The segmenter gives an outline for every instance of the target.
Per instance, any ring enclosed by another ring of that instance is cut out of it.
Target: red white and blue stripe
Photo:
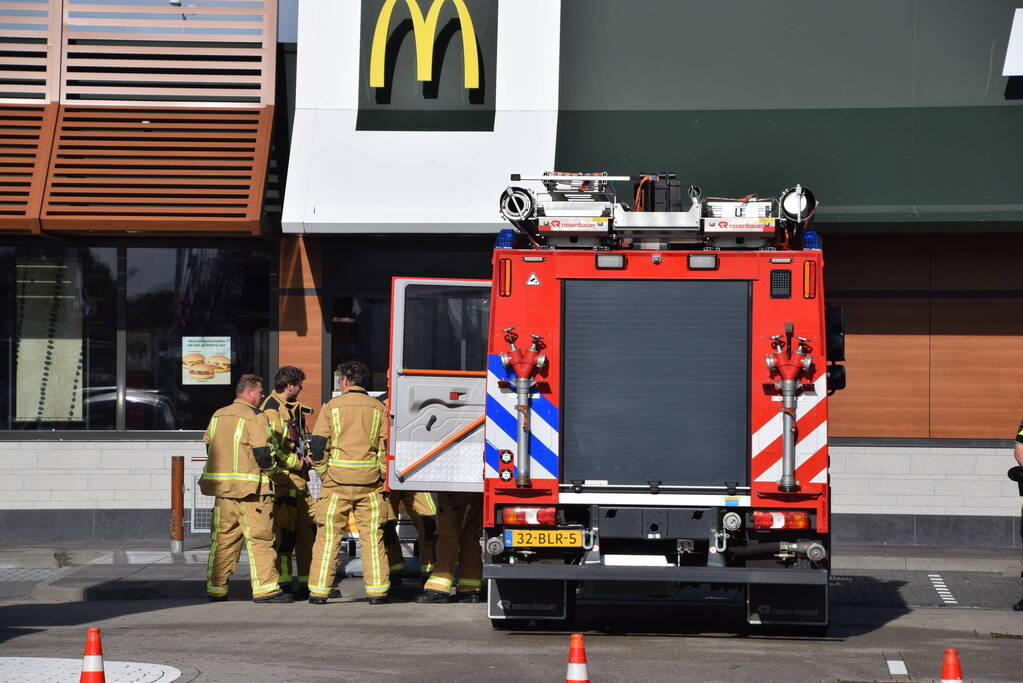
[[[514,388],[514,374],[502,365],[499,354],[489,354],[488,361],[485,436],[485,476],[492,479],[498,476],[499,452],[504,449],[516,453],[517,439],[516,394]],[[547,397],[534,390],[531,396],[531,479],[558,479],[559,426],[560,422],[558,409]]]

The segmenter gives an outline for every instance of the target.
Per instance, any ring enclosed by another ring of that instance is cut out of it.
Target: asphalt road
[[[370,607],[361,596],[360,580],[346,579],[341,586],[346,598],[326,605],[256,605],[242,598],[245,586],[239,586],[238,598],[222,604],[176,600],[102,601],[67,603],[0,602],[0,657],[79,657],[88,625],[101,627],[106,659],[155,663],[180,668],[183,681],[491,681],[563,681],[568,645],[568,631],[508,632],[492,630],[480,605],[420,605],[404,603]],[[741,611],[733,605],[692,606],[580,604],[575,630],[585,633],[590,678],[595,681],[939,681],[944,648],[958,647],[967,681],[1023,681],[1023,614],[1007,609],[1020,592],[1020,580],[989,573],[947,572],[934,581],[933,572],[857,572],[837,573],[832,594],[832,626],[826,638],[784,632],[750,633],[743,628]],[[888,662],[902,662],[908,675],[893,675]]]

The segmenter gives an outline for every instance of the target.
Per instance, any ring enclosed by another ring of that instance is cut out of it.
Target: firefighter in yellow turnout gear
[[[435,547],[435,565],[421,593],[414,600],[418,603],[442,603],[451,601],[450,589],[456,588],[456,600],[464,602],[480,602],[482,598],[482,552],[480,541],[482,530],[482,495],[471,493],[442,493],[438,495],[437,532]],[[458,573],[457,588],[454,583],[456,568]]]
[[[423,581],[427,579],[434,566],[434,554],[433,549],[436,532],[436,507],[431,493],[393,490],[388,495],[393,517],[384,525],[384,538],[392,584],[399,583],[405,568],[405,564],[397,531],[398,513],[406,514],[412,521],[417,530],[418,536],[420,571]]]
[[[273,546],[273,489],[270,477],[274,469],[274,459],[268,444],[268,423],[265,415],[256,408],[262,396],[262,379],[248,373],[240,378],[236,388],[236,401],[215,412],[204,435],[208,456],[206,465],[200,480],[200,489],[203,494],[216,497],[211,528],[211,543],[207,571],[207,593],[210,601],[227,600],[228,581],[236,566],[243,544],[248,554],[253,600],[257,602],[292,602],[292,596],[282,592],[279,586]]]
[[[281,585],[289,583],[296,599],[307,599],[309,570],[316,529],[313,513],[313,506],[308,487],[310,461],[306,452],[308,438],[305,419],[313,411],[297,401],[306,374],[295,366],[284,366],[274,376],[274,392],[263,401],[261,408],[266,415],[272,432],[271,445],[277,452],[278,463],[273,479],[275,491],[274,512],[274,532],[278,571]]]
[[[387,413],[383,403],[367,394],[364,388],[370,380],[369,370],[361,363],[352,360],[339,367],[341,395],[323,405],[310,440],[312,462],[322,484],[316,504],[317,537],[314,544],[309,586],[311,604],[325,604],[335,576],[339,545],[350,515],[354,515],[359,534],[365,588],[370,604],[388,603],[389,574],[383,540],[383,526],[390,512],[383,488],[386,452],[385,446],[388,423]]]

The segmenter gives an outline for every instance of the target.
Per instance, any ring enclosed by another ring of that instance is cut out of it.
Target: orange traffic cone
[[[84,651],[82,672],[79,683],[105,683],[105,677],[102,654],[100,628],[89,628]]]
[[[950,648],[945,650],[941,677],[942,683],[962,683],[963,679],[957,649]]]
[[[571,634],[566,679],[566,683],[589,683],[583,634]]]

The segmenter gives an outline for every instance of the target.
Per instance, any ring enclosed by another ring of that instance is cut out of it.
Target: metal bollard
[[[172,456],[171,493],[171,553],[183,553],[183,519],[184,497],[184,456]]]

